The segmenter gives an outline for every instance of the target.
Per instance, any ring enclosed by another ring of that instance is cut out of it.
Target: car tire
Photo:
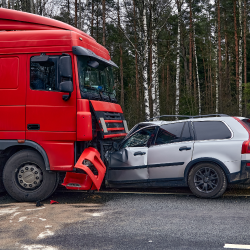
[[[226,176],[224,172],[218,165],[211,163],[207,163],[203,162],[196,165],[192,168],[188,176],[188,184],[190,189],[195,196],[202,198],[217,198],[223,195],[227,187],[227,181]]]
[[[4,167],[3,174],[3,183],[6,190],[10,196],[18,201],[40,201],[45,199],[51,195],[55,190],[58,184],[58,174],[54,172],[50,172],[46,170],[43,158],[38,152],[29,149],[25,149],[17,152],[8,160]]]

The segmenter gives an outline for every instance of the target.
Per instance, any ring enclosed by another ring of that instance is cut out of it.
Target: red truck
[[[60,180],[67,189],[84,190],[99,190],[104,178],[106,170],[104,162],[104,154],[111,146],[114,138],[123,138],[128,132],[127,124],[123,116],[123,112],[115,97],[114,82],[112,71],[112,67],[117,67],[115,63],[110,60],[109,52],[91,37],[85,33],[67,24],[51,19],[23,12],[0,8],[0,178],[7,192],[15,199],[21,201],[35,201],[42,200],[50,196],[56,189]]]

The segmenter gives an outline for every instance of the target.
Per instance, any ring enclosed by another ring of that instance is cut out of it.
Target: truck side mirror
[[[72,80],[72,66],[71,57],[67,55],[65,56],[61,56],[59,60],[59,73],[61,77],[66,78],[71,78]]]
[[[72,81],[63,81],[65,82],[61,82],[59,85],[59,90],[62,92],[72,93],[73,91],[73,85]]]
[[[59,91],[69,93],[69,95],[63,95],[63,100],[66,101],[70,99],[71,95],[71,94],[73,91],[73,85],[72,81],[64,81],[60,83],[59,86]]]
[[[63,95],[63,100],[65,101],[69,100],[73,91],[72,74],[72,66],[71,57],[68,55],[64,55],[60,57],[59,62],[59,73],[61,81],[61,82],[59,85],[59,91],[69,93],[69,95]]]

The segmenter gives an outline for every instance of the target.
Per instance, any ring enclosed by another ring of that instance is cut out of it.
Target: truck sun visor
[[[113,61],[104,59],[104,58],[98,56],[93,52],[92,51],[82,47],[78,46],[73,46],[72,49],[73,54],[83,56],[87,56],[93,58],[110,66],[117,67],[118,69],[118,67]]]

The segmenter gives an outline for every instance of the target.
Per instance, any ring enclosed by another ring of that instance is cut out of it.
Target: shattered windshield
[[[82,98],[92,99],[96,99],[106,101],[111,101],[116,102],[115,98],[116,94],[114,87],[114,81],[113,77],[112,68],[106,64],[100,62],[92,61],[89,57],[83,56],[78,56],[78,67],[79,81]]]

